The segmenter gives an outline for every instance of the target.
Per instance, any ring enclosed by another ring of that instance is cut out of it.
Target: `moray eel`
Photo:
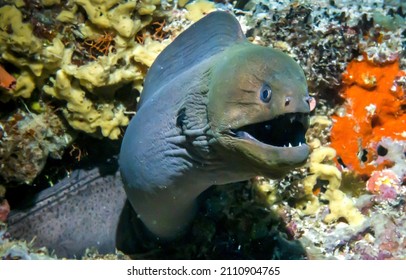
[[[194,24],[180,35],[159,55],[147,74],[136,115],[131,121],[124,136],[119,157],[120,170],[128,200],[136,215],[122,214],[124,218],[144,227],[148,234],[162,241],[171,240],[181,236],[185,233],[196,212],[198,196],[211,186],[246,180],[258,175],[276,178],[281,177],[293,168],[302,165],[309,155],[309,148],[305,140],[305,133],[308,127],[308,115],[314,105],[314,99],[309,97],[305,76],[299,65],[287,55],[277,50],[252,44],[245,37],[237,20],[227,12],[213,12]],[[117,232],[118,248],[126,252],[130,252],[131,234],[125,233],[131,225],[122,220]]]
[[[111,160],[98,165],[90,169],[86,168],[73,171],[69,177],[63,179],[54,186],[39,193],[33,197],[19,209],[13,209],[8,218],[8,233],[14,238],[30,241],[35,239],[34,246],[39,247],[45,246],[59,257],[76,258],[83,256],[87,248],[97,248],[100,254],[115,253],[115,236],[118,220],[126,199],[119,173],[113,170]]]

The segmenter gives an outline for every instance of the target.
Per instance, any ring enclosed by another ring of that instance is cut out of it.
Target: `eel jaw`
[[[262,145],[271,146],[274,148],[285,148],[300,147],[304,144],[306,144],[305,135],[309,125],[309,115],[306,113],[287,113],[267,121],[246,125],[236,129],[231,129],[230,135],[235,138],[250,141]]]

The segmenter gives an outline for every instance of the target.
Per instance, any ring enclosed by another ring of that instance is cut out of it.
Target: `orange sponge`
[[[389,167],[392,162],[375,163],[378,154],[379,142],[383,137],[387,137],[398,140],[406,140],[406,117],[405,110],[406,100],[404,91],[396,81],[406,76],[406,72],[400,70],[398,61],[384,65],[376,65],[371,62],[365,60],[363,61],[354,61],[350,62],[343,76],[344,89],[341,94],[346,101],[344,105],[344,112],[341,116],[337,115],[333,116],[334,123],[331,133],[331,145],[337,152],[341,164],[361,175],[369,177],[374,170],[380,170],[385,167]]]

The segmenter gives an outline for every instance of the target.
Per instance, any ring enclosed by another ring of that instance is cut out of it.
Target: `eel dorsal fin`
[[[228,47],[237,43],[246,41],[245,37],[238,22],[235,17],[226,12],[218,11],[209,14],[191,26],[177,37],[169,46],[164,49],[154,62],[149,70],[144,83],[144,88],[139,105],[140,106],[162,87],[180,74],[210,57],[223,51]]]

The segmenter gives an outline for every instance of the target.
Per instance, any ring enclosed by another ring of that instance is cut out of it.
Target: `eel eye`
[[[261,90],[260,97],[260,98],[263,102],[268,103],[270,102],[272,96],[272,92],[271,88],[267,85],[264,85]]]

